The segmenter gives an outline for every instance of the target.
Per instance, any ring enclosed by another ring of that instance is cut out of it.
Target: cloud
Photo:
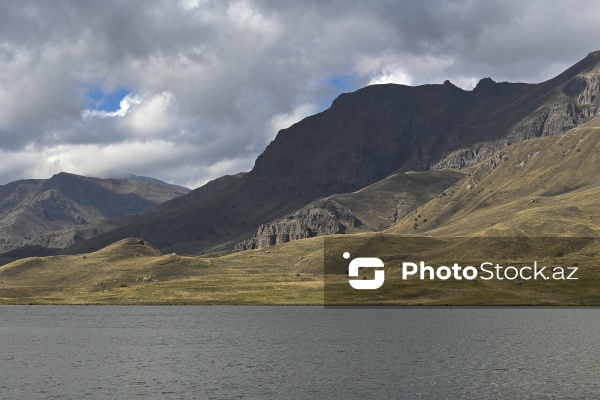
[[[105,145],[97,145],[93,144],[61,145],[36,150],[29,148],[16,152],[10,152],[0,151],[0,155],[9,167],[0,173],[0,179],[6,179],[21,170],[30,178],[45,178],[62,171],[91,176],[106,177],[123,176],[123,171],[131,171],[137,175],[148,171],[158,175],[162,169],[168,169],[178,166],[189,169],[189,165],[181,160],[194,160],[195,153],[193,148],[158,139],[149,141],[131,141]],[[198,185],[205,182],[205,180],[171,174],[173,178],[188,185]],[[196,164],[199,169],[203,168],[210,169],[214,166],[200,163]],[[223,168],[216,167],[215,172],[222,172]],[[148,166],[148,160],[152,160],[152,166]]]
[[[368,84],[393,83],[416,85],[450,81],[470,90],[480,78],[489,76],[496,80],[536,82],[546,80],[598,48],[600,29],[600,4],[592,0],[558,1],[414,1],[342,2],[250,0],[213,1],[209,0],[149,0],[142,3],[124,0],[107,3],[58,1],[50,2],[1,2],[0,12],[0,183],[22,178],[47,177],[61,170],[87,175],[128,174],[148,175],[178,183],[194,186],[221,175],[249,169],[277,131],[327,107],[340,91],[352,91]],[[117,109],[103,110],[90,103],[90,86],[109,94],[122,87],[128,90]]]
[[[385,67],[374,74],[374,76],[370,79],[368,83],[369,85],[378,84],[386,84],[390,83],[404,85],[412,85],[412,80],[411,76],[407,73],[400,67]]]
[[[276,133],[280,130],[287,128],[296,123],[309,116],[314,114],[317,110],[316,106],[313,104],[301,104],[289,113],[280,113],[272,117],[270,121],[271,132],[268,133],[273,133],[272,138],[274,138]]]
[[[119,111],[123,110],[125,106],[127,107],[122,116],[125,117],[123,122],[134,136],[151,137],[163,135],[168,135],[170,130],[174,130],[178,128],[177,120],[174,118],[173,103],[173,96],[169,91],[166,91],[150,96],[144,99],[137,97],[134,102],[125,102]],[[131,112],[128,111],[131,106]]]
[[[92,109],[88,109],[84,110],[82,115],[84,119],[92,118],[96,117],[101,118],[105,118],[122,117],[126,116],[130,108],[134,105],[138,105],[142,103],[142,101],[140,97],[136,95],[127,95],[120,101],[118,110],[112,111],[98,110]]]

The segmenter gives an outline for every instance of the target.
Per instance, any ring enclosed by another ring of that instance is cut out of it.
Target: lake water
[[[0,399],[284,399],[345,399],[548,398],[597,398],[600,393],[600,309],[525,309],[475,308],[344,309],[325,309],[318,307],[196,307],[2,306],[0,310]]]

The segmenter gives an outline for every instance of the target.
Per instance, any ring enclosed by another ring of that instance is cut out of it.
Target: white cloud
[[[181,0],[180,3],[181,7],[187,11],[193,10],[196,9],[206,2],[202,0]]]
[[[385,2],[298,2],[182,0],[177,3],[147,0],[142,8],[135,2],[116,2],[108,8],[101,2],[0,2],[0,183],[27,177],[46,177],[61,170],[97,176],[112,171],[150,175],[184,184],[204,182],[221,174],[251,169],[254,160],[276,133],[320,109],[335,96],[329,79],[338,76],[351,76],[352,90],[371,83],[413,84],[440,83],[447,79],[468,90],[481,78],[489,76],[498,81],[543,81],[597,49],[600,32],[600,2],[577,0],[570,2],[521,1]],[[105,89],[127,87],[135,93],[124,98],[116,112],[90,111],[84,88],[91,82],[101,82]]]
[[[314,114],[318,110],[314,104],[301,104],[288,113],[280,113],[272,117],[269,122],[271,134],[273,139],[276,133],[280,130],[287,128],[296,123],[309,116]]]
[[[251,3],[247,1],[237,1],[229,4],[227,11],[227,15],[234,25],[243,30],[246,30],[270,34],[276,34],[279,28],[279,24],[274,20],[267,19],[259,10],[253,8]]]
[[[417,85],[431,83],[440,83],[449,78],[446,76],[448,69],[455,65],[455,61],[452,57],[444,55],[432,55],[427,53],[417,55],[411,54],[402,55],[396,54],[386,54],[380,57],[368,59],[363,58],[356,63],[356,72],[370,75],[369,84],[381,84],[390,83],[406,85]]]
[[[36,134],[30,130],[38,128],[37,124],[67,117],[76,117],[79,112],[78,107],[79,103],[74,91],[66,90],[69,86],[70,79],[67,60],[61,57],[61,51],[55,46],[48,46],[37,52],[20,45],[5,43],[0,52],[0,69],[2,73],[0,77],[0,129],[8,134],[24,127],[29,131],[23,132],[28,136]]]
[[[147,97],[143,99],[139,98],[129,113],[124,114],[125,118],[121,121],[131,132],[134,136],[151,137],[163,134],[167,135],[177,128],[177,123],[172,106],[173,106],[173,96],[170,92],[166,91],[161,93]]]
[[[12,152],[0,151],[0,157],[13,167],[10,171],[3,170],[0,178],[5,179],[7,174],[17,174],[17,178],[45,178],[62,171],[91,176],[122,176],[131,172],[140,173],[148,168],[148,160],[152,160],[154,172],[160,175],[160,168],[167,168],[177,163],[182,159],[188,159],[194,156],[195,149],[187,146],[160,140],[150,141],[133,141],[114,144],[102,145],[89,144],[85,145],[62,145],[46,148],[35,148],[31,146],[18,152]]]
[[[383,69],[375,73],[371,78],[368,83],[369,85],[380,84],[385,84],[389,83],[407,85],[412,85],[412,77],[400,67],[384,67]]]
[[[119,109],[115,111],[91,110],[84,110],[82,115],[84,119],[92,117],[106,118],[121,117],[126,116],[129,110],[133,105],[137,105],[142,103],[141,98],[137,95],[130,95],[132,94],[126,96],[120,101],[120,105]]]
[[[476,86],[480,79],[478,78],[471,77],[457,76],[451,81],[454,85],[465,90],[471,90]]]

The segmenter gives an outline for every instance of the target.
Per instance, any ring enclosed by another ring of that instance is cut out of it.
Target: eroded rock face
[[[474,165],[488,158],[507,145],[505,141],[497,141],[491,142],[479,143],[470,147],[451,152],[436,163],[432,165],[431,169],[439,169],[446,168],[461,169],[467,166]]]
[[[432,164],[431,169],[450,168],[458,169],[479,163],[510,144],[535,137],[559,135],[587,121],[599,113],[600,103],[600,67],[595,67],[589,71],[576,76],[565,84],[562,89],[563,97],[554,103],[546,106],[524,119],[516,123],[507,136],[498,140],[478,143],[469,147],[453,151]],[[480,81],[474,91],[484,92],[490,95],[495,94],[494,85],[500,85],[487,78]],[[455,127],[450,135],[453,135],[460,127]],[[597,57],[593,53],[590,57]]]
[[[236,250],[241,250],[258,249],[292,241],[316,236],[340,233],[344,233],[349,225],[356,227],[361,223],[350,210],[332,199],[323,199],[312,203],[306,207],[275,221],[260,226],[255,236],[240,243],[236,246]]]

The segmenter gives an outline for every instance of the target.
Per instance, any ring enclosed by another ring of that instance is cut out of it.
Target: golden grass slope
[[[164,255],[143,240],[132,238],[120,241],[97,252],[81,255],[26,258],[0,267],[0,304],[322,304],[322,238],[309,239],[298,243],[291,243],[269,249],[236,253],[217,257],[193,257],[170,254]]]
[[[600,229],[600,118],[596,118],[560,136],[537,138],[511,145],[480,165],[467,176],[449,188],[441,195],[419,208],[390,229],[389,233],[400,234],[413,233],[442,236],[595,236]]]
[[[418,206],[427,202],[464,176],[465,172],[449,169],[443,169],[420,172],[400,172],[389,176],[356,192],[344,194],[336,194],[329,197],[350,209],[362,223],[357,230],[362,231],[380,231],[393,225],[398,217],[406,214]],[[348,232],[353,233],[351,228]]]

